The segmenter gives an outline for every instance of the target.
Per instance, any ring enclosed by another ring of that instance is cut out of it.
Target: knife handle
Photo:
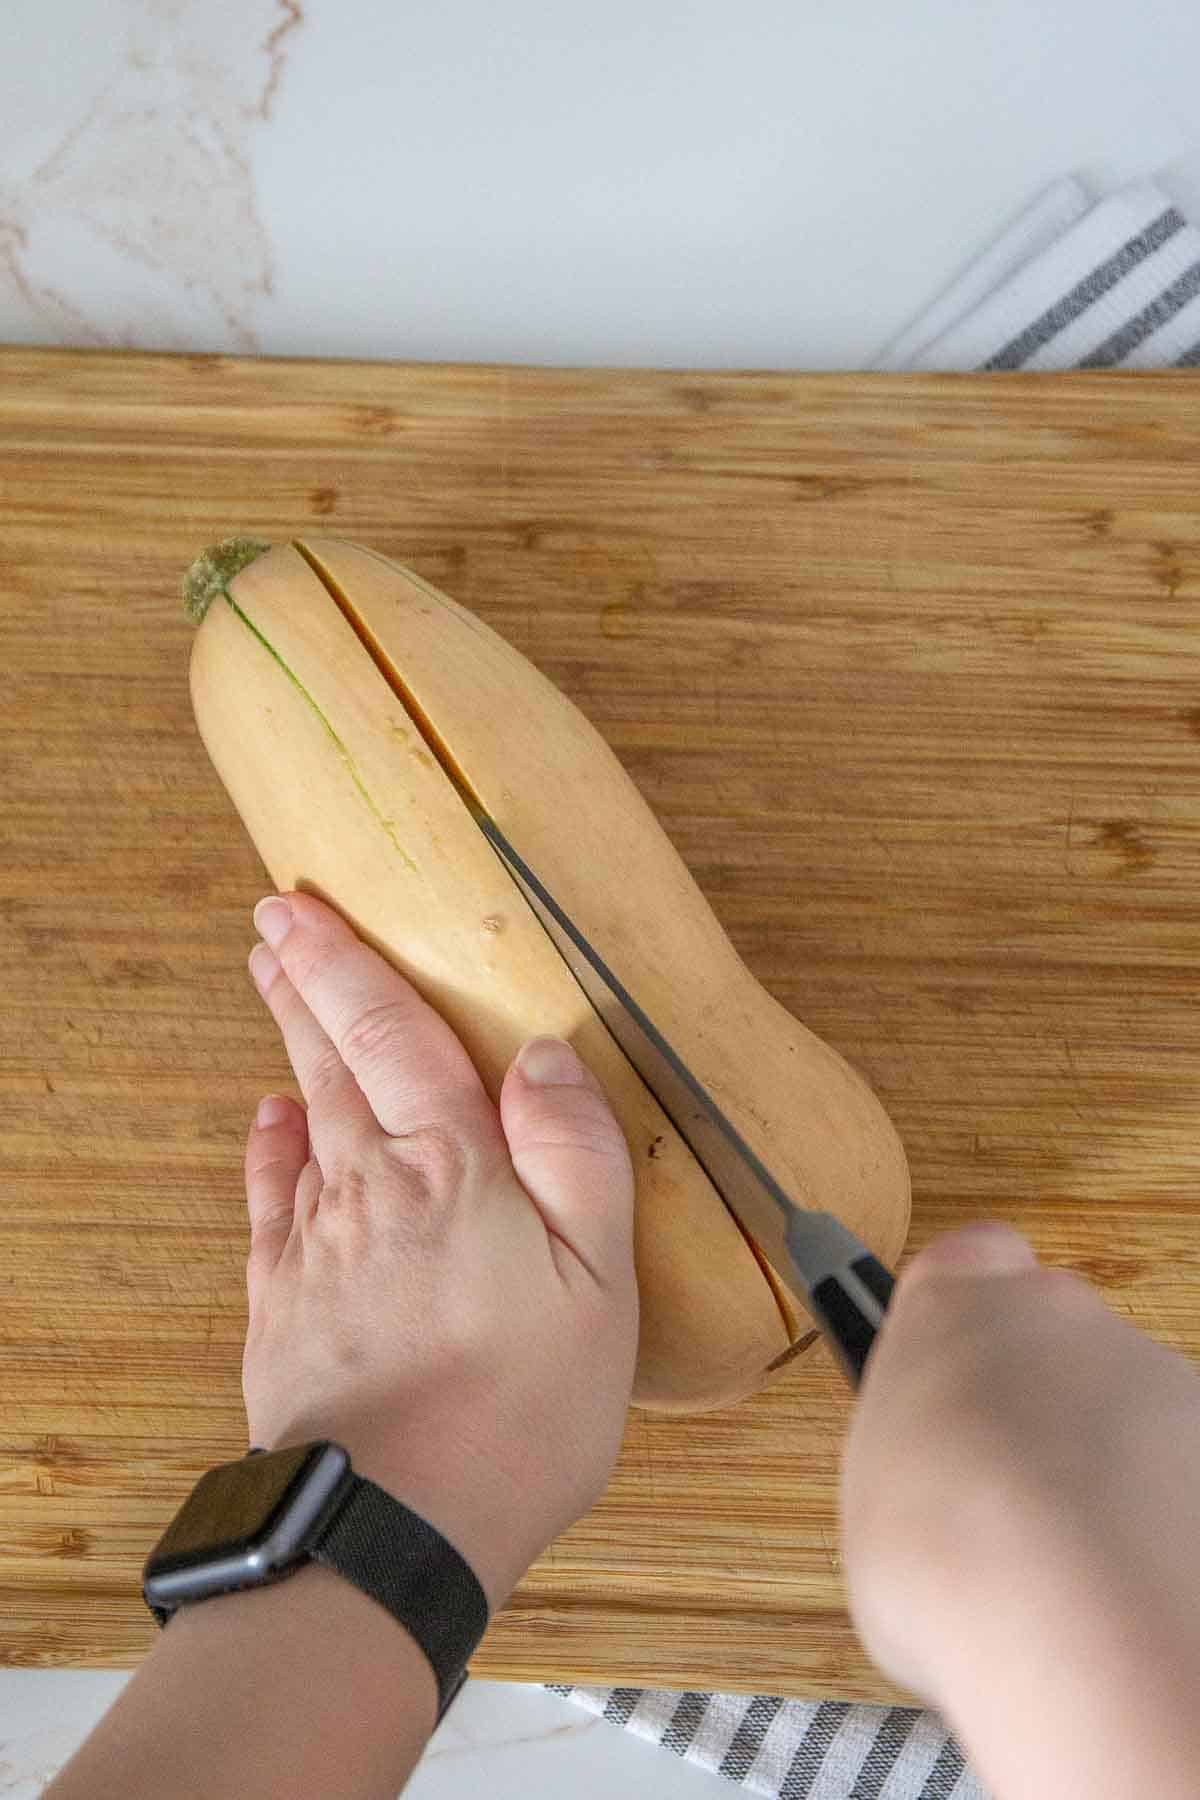
[[[824,1278],[810,1292],[810,1303],[852,1385],[860,1385],[864,1368],[895,1285],[893,1275],[868,1251],[857,1257],[842,1269]]]

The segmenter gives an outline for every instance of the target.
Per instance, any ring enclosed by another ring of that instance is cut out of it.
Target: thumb
[[[1014,1274],[1037,1266],[1037,1256],[1027,1240],[1004,1222],[997,1220],[978,1221],[936,1238],[917,1255],[901,1279],[906,1289],[931,1276],[986,1276]]]
[[[599,1081],[564,1039],[542,1036],[525,1043],[506,1075],[499,1098],[501,1119],[515,1172],[541,1214],[548,1229],[562,1239],[600,1281],[623,1277],[631,1266],[634,1181],[628,1146]]]
[[[935,1238],[919,1252],[901,1274],[876,1343],[867,1362],[857,1416],[864,1414],[863,1400],[891,1391],[918,1366],[953,1368],[962,1354],[966,1337],[997,1314],[1012,1316],[1012,1281],[1039,1268],[1037,1256],[1026,1239],[1001,1220],[978,1221]]]

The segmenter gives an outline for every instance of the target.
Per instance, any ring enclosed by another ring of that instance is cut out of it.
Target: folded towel
[[[899,371],[927,366],[917,359],[938,343],[1019,270],[1060,239],[1090,209],[1091,202],[1080,181],[1067,176],[1055,182],[1001,234],[991,246],[976,258],[924,312],[885,347],[875,365],[878,369]],[[934,368],[950,366],[935,359]]]
[[[1152,181],[1139,182],[1090,206],[1078,182],[1064,179],[1049,189],[912,325],[887,347],[875,366],[891,370],[1059,370],[1077,368],[1200,366],[1200,235],[1162,186]]]
[[[1200,366],[1200,235],[1163,184],[1145,180],[1094,203],[1078,180],[1067,177],[1054,183],[911,324],[888,345],[874,365],[881,370],[1056,370],[1076,368]],[[957,1744],[936,1714],[915,1709],[705,1693],[555,1686],[551,1689],[660,1746],[773,1800],[988,1800]],[[1180,180],[1174,187],[1200,196],[1200,175],[1193,169],[1190,189]]]
[[[550,1688],[659,1746],[759,1794],[786,1800],[987,1800],[984,1790],[966,1766],[961,1750],[935,1714],[913,1708],[854,1705],[843,1702],[803,1702],[776,1697],[623,1689],[595,1689],[556,1685]]]

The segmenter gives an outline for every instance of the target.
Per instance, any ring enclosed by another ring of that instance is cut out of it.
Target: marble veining
[[[254,137],[270,120],[304,16],[297,0],[208,0],[200,8],[183,0],[133,0],[114,15],[125,38],[118,71],[104,80],[79,116],[64,124],[57,143],[24,180],[0,180],[0,307],[10,314],[15,301],[29,317],[41,342],[186,350],[214,336],[230,349],[251,352],[261,348],[255,312],[274,290],[272,246],[256,195],[251,153]]]

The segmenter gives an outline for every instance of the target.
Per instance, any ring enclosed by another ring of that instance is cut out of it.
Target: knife
[[[610,1032],[698,1160],[727,1206],[775,1266],[791,1266],[812,1313],[852,1385],[857,1387],[895,1285],[893,1276],[869,1250],[829,1212],[800,1207],[791,1199],[601,957],[492,820],[475,802],[469,810]]]

